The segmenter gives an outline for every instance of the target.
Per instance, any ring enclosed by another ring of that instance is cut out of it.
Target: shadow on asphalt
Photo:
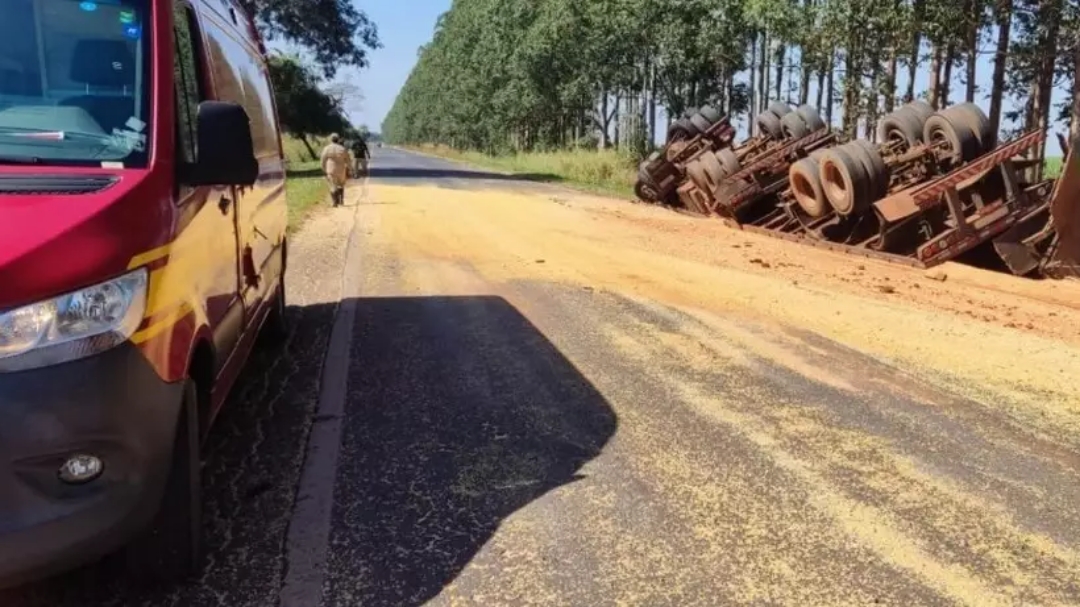
[[[598,455],[617,427],[616,415],[600,394],[527,319],[505,300],[495,297],[419,297],[358,299],[348,407],[337,477],[326,604],[418,606],[441,592],[480,551],[507,517],[554,489],[577,480],[581,466]],[[322,361],[336,305],[290,307],[293,332],[286,349],[256,353],[210,433],[204,465],[204,544],[209,554],[202,578],[174,588],[141,588],[103,563],[17,590],[0,592],[2,607],[72,607],[198,605],[261,607],[276,604],[285,565],[281,557],[305,450],[305,441],[316,406]]]
[[[539,173],[515,173],[509,174],[470,170],[414,168],[373,167],[368,170],[368,177],[390,180],[397,179],[443,179],[447,178],[460,179],[517,181],[529,181],[547,183],[558,183],[564,181],[562,177],[553,174]],[[318,168],[289,171],[289,177],[320,177],[324,174]]]
[[[371,298],[358,300],[358,342],[352,356],[351,404],[338,474],[328,604],[420,606],[441,592],[484,547],[507,517],[555,489],[578,480],[581,466],[597,456],[616,430],[617,421],[611,406],[542,333],[509,303],[497,296]],[[550,521],[554,525],[574,525],[574,521]]]

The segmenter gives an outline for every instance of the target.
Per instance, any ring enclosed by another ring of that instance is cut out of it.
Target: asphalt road
[[[213,433],[205,462],[208,560],[204,576],[181,588],[140,589],[102,565],[0,596],[3,607],[138,605],[274,606],[291,571],[290,524],[319,527],[317,501],[328,500],[324,568],[302,583],[312,606],[449,605],[1080,605],[1080,443],[1034,432],[994,408],[826,335],[760,315],[691,305],[675,296],[676,289],[707,289],[706,284],[674,286],[681,262],[669,261],[669,273],[627,262],[629,254],[598,242],[606,218],[562,191],[413,154],[378,148],[369,182],[352,190],[348,207],[321,214],[297,239],[290,279],[294,332],[286,351],[259,354]],[[340,449],[326,470],[304,470],[307,438],[320,419],[320,380],[332,325],[339,309],[352,314],[350,338],[334,355],[348,373],[339,419]],[[311,492],[296,490],[308,473],[314,478]]]

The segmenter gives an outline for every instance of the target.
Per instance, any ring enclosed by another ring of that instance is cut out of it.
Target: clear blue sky
[[[366,13],[378,26],[383,48],[371,53],[369,67],[361,71],[351,70],[351,77],[363,92],[364,100],[358,106],[349,108],[354,123],[365,124],[373,131],[378,131],[384,117],[391,107],[398,92],[404,83],[416,61],[418,48],[431,40],[437,17],[450,9],[451,0],[354,0],[358,7]]]
[[[349,103],[347,109],[354,123],[365,124],[373,131],[378,131],[398,92],[415,64],[419,47],[430,41],[437,17],[449,9],[452,0],[353,0],[377,24],[383,48],[370,53],[370,66],[363,70],[350,69],[342,70],[341,75],[359,87],[365,99]],[[981,45],[984,52],[980,58],[978,69],[979,92],[975,100],[986,112],[990,107],[985,95],[989,88],[989,80],[992,69],[991,55],[993,40],[985,39]],[[962,100],[964,93],[963,70],[961,66],[954,69],[950,101]],[[1067,130],[1067,125],[1054,124],[1047,142],[1047,154],[1057,156],[1060,152],[1054,132]],[[916,78],[916,92],[922,94],[928,83],[926,69],[923,65]],[[658,140],[668,124],[661,111],[658,120]],[[906,86],[906,71],[902,69],[897,88],[902,91]],[[1058,103],[1065,98],[1066,90],[1055,90],[1053,102]],[[741,132],[746,133],[745,118],[739,125]],[[836,110],[833,121],[839,124],[840,112]],[[812,85],[811,100],[817,94]]]

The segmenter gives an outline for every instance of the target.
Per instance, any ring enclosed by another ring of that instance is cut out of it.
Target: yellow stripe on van
[[[137,332],[131,337],[131,341],[136,344],[140,344],[153,338],[170,329],[182,319],[192,312],[192,306],[184,301],[175,310],[168,314],[163,318],[142,330]]]
[[[171,244],[167,244],[150,250],[137,255],[133,257],[129,264],[128,269],[132,270],[169,256]]]

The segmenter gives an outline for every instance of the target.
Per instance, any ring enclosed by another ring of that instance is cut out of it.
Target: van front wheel
[[[201,488],[199,446],[198,405],[199,391],[194,381],[186,379],[183,391],[183,399],[169,472],[159,509],[150,526],[129,545],[126,551],[127,570],[134,580],[163,584],[171,584],[185,580],[198,571],[201,565]]]

